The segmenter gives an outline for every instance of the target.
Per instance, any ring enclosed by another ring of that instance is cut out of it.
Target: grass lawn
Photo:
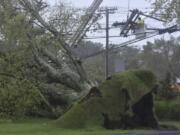
[[[96,135],[112,133],[116,133],[135,132],[140,132],[140,130],[108,130],[97,128],[90,129],[76,130],[72,130],[62,129],[58,127],[54,126],[52,126],[51,122],[53,122],[53,120],[45,119],[31,119],[33,120],[15,121],[17,122],[5,121],[0,121],[0,135]],[[180,122],[163,122],[163,124],[167,124],[176,125],[180,128]]]
[[[0,135],[95,135],[111,133],[117,133],[134,132],[138,132],[138,130],[108,130],[97,128],[90,129],[76,130],[72,130],[62,129],[58,127],[54,126],[52,126],[51,122],[53,122],[53,120],[43,119],[34,119],[32,120],[28,120],[12,122],[8,121],[2,122],[4,121],[0,121]]]

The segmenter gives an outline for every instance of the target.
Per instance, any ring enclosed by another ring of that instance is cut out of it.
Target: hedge
[[[157,115],[160,120],[180,120],[180,100],[174,100],[170,101],[156,101],[155,104],[155,111]]]

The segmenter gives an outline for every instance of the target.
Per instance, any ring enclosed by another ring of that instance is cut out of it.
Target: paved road
[[[145,133],[147,132],[142,133],[144,132],[140,133],[131,133],[117,134],[105,134],[108,135],[180,135],[180,131],[161,131],[159,132],[149,132]]]

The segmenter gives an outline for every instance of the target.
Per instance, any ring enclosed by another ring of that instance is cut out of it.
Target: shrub
[[[1,64],[0,73],[0,118],[12,117],[15,118],[22,118],[28,115],[33,113],[38,112],[38,109],[41,103],[41,99],[39,95],[37,85],[37,81],[33,79],[32,75],[37,74],[37,70],[34,69],[32,65],[34,63],[31,61],[31,57],[28,54],[28,52],[20,53],[16,53],[17,49],[16,51],[7,52],[3,54],[0,58],[0,66]],[[27,55],[23,54],[26,53]]]
[[[38,110],[38,106],[40,105],[41,101],[37,91],[39,90],[36,87],[32,85],[33,83],[28,80],[25,79],[21,80],[12,79],[10,80],[9,80],[8,84],[4,81],[6,80],[0,80],[1,85],[3,85],[4,86],[0,88],[0,118],[12,117],[21,118],[28,115],[28,114],[37,112]]]
[[[155,111],[159,119],[164,120],[180,120],[180,100],[174,100],[170,101],[156,101],[155,104]]]

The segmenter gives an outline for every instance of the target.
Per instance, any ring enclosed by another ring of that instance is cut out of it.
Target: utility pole
[[[109,16],[110,14],[114,14],[117,9],[118,8],[113,7],[109,8],[110,7],[104,7],[106,8],[102,8],[99,10],[100,12],[105,14],[106,16],[106,46],[105,61],[105,78],[107,79],[109,76]]]
[[[107,7],[106,12],[106,56],[105,60],[106,60],[105,64],[106,66],[105,77],[108,78],[109,76],[109,11]]]

